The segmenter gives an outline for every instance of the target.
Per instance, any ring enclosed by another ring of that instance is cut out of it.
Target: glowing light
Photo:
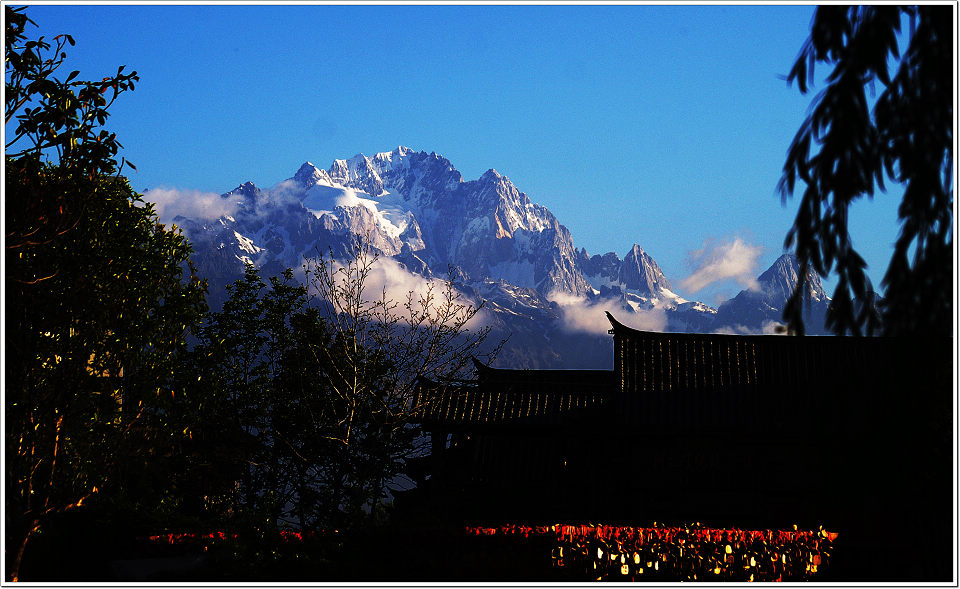
[[[584,525],[529,526],[510,524],[496,528],[467,528],[468,534],[491,535],[499,529],[502,536],[540,534],[555,535],[560,546],[555,543],[553,554],[568,557],[562,561],[558,558],[553,558],[553,566],[583,570],[577,560],[590,557],[589,544],[598,547],[592,569],[603,579],[618,579],[615,566],[628,566],[628,574],[643,575],[643,570],[652,569],[669,579],[688,581],[713,572],[715,579],[719,574],[725,580],[746,582],[808,579],[830,560],[830,532],[785,529],[752,531],[748,530],[703,528],[690,525],[683,528],[661,526],[656,527],[648,528],[588,524]],[[778,564],[771,568],[762,568],[759,562],[786,563],[788,552],[802,549],[798,564],[803,563],[806,567],[797,568]],[[610,555],[610,568],[604,566],[604,558]],[[658,565],[661,560],[665,563],[670,562],[663,571]],[[632,558],[634,567],[628,564]],[[760,542],[764,547],[758,551]]]

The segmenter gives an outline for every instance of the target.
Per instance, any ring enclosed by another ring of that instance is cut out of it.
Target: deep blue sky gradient
[[[709,243],[740,239],[762,249],[758,273],[778,258],[797,203],[783,207],[775,190],[787,149],[812,100],[783,81],[807,36],[815,6],[628,6],[405,6],[43,5],[27,9],[43,34],[71,33],[76,40],[63,74],[78,68],[84,78],[113,74],[121,63],[141,74],[137,90],[118,99],[108,126],[125,146],[123,155],[138,166],[130,176],[135,190],[163,187],[223,193],[248,180],[265,187],[292,176],[305,159],[327,168],[334,159],[389,150],[399,145],[443,154],[470,180],[495,167],[535,201],[549,207],[571,231],[576,245],[592,254],[614,251],[623,256],[635,242],[652,255],[675,284],[691,272],[689,253]],[[854,241],[870,265],[870,276],[878,288],[896,237],[896,207],[900,193],[896,190],[854,207],[851,223]],[[679,293],[712,304],[739,291],[742,286],[728,280],[697,293]]]

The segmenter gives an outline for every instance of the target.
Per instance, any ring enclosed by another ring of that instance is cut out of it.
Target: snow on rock
[[[253,240],[242,235],[236,231],[233,232],[237,240],[240,249],[245,252],[252,254],[256,254],[263,250],[258,247],[254,244]]]
[[[198,267],[215,284],[225,284],[242,275],[242,263],[247,260],[269,273],[300,266],[304,258],[329,251],[344,256],[357,236],[364,236],[380,255],[392,257],[405,271],[424,276],[446,276],[452,267],[476,297],[491,300],[492,316],[513,317],[501,325],[506,331],[522,319],[525,342],[555,345],[563,322],[581,311],[584,323],[600,330],[593,314],[603,312],[602,306],[634,314],[637,324],[672,331],[713,331],[728,319],[746,325],[731,306],[715,309],[701,302],[691,302],[676,294],[657,262],[637,243],[621,258],[614,252],[593,256],[575,248],[569,230],[545,207],[534,202],[504,175],[492,168],[475,180],[465,180],[448,159],[438,154],[399,146],[393,150],[335,160],[326,171],[306,160],[291,177],[264,191],[248,181],[222,196],[237,203],[234,214],[212,221],[179,217],[177,221],[194,245]],[[758,282],[767,286],[757,301],[757,293],[742,296],[765,322],[782,311],[783,296],[796,282],[796,270],[788,259],[779,260]],[[810,287],[811,300],[821,305],[828,301],[818,282]]]

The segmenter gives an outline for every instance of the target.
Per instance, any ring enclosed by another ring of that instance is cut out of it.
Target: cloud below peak
[[[750,289],[757,288],[756,277],[758,270],[758,259],[763,250],[762,246],[748,244],[739,237],[730,240],[729,238],[722,241],[714,239],[707,240],[701,249],[688,252],[689,263],[694,269],[690,275],[679,282],[680,287],[691,293],[695,293],[710,285],[725,280],[731,279]]]
[[[647,331],[666,331],[666,315],[662,309],[639,310],[632,313],[620,312],[623,308],[623,302],[615,298],[596,299],[592,300],[561,292],[553,292],[547,297],[551,301],[557,303],[561,315],[562,327],[565,331],[587,333],[597,335],[607,334],[611,326],[604,311],[614,312],[625,325]]]
[[[219,194],[191,189],[181,189],[160,187],[146,191],[143,195],[144,200],[154,203],[156,212],[160,222],[169,225],[175,217],[179,215],[205,220],[213,220],[225,215],[233,215],[238,207],[234,199],[224,199]]]

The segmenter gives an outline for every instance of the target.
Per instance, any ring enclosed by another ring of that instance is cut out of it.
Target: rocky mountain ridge
[[[758,289],[744,291],[717,309],[697,301],[689,301],[676,294],[655,260],[637,243],[621,258],[614,252],[591,256],[583,249],[576,249],[569,231],[545,206],[535,203],[506,177],[491,168],[476,180],[468,180],[443,156],[401,146],[391,151],[336,160],[325,170],[305,161],[291,177],[265,190],[247,182],[221,196],[232,206],[232,214],[210,219],[175,217],[195,248],[194,260],[201,274],[211,281],[211,307],[222,303],[223,286],[242,275],[243,264],[250,261],[269,276],[288,267],[299,268],[305,258],[329,251],[343,256],[357,236],[363,236],[379,254],[395,261],[408,272],[425,277],[445,277],[452,268],[461,290],[485,304],[504,334],[513,333],[507,364],[520,367],[585,367],[583,363],[610,362],[609,353],[598,352],[598,358],[585,357],[572,342],[578,337],[596,337],[608,343],[603,321],[594,321],[605,309],[642,328],[671,331],[760,333],[775,322],[798,275],[795,260],[785,255],[758,278]],[[811,283],[814,317],[821,317],[828,300],[815,276]],[[589,314],[589,320],[580,321],[580,314]]]

